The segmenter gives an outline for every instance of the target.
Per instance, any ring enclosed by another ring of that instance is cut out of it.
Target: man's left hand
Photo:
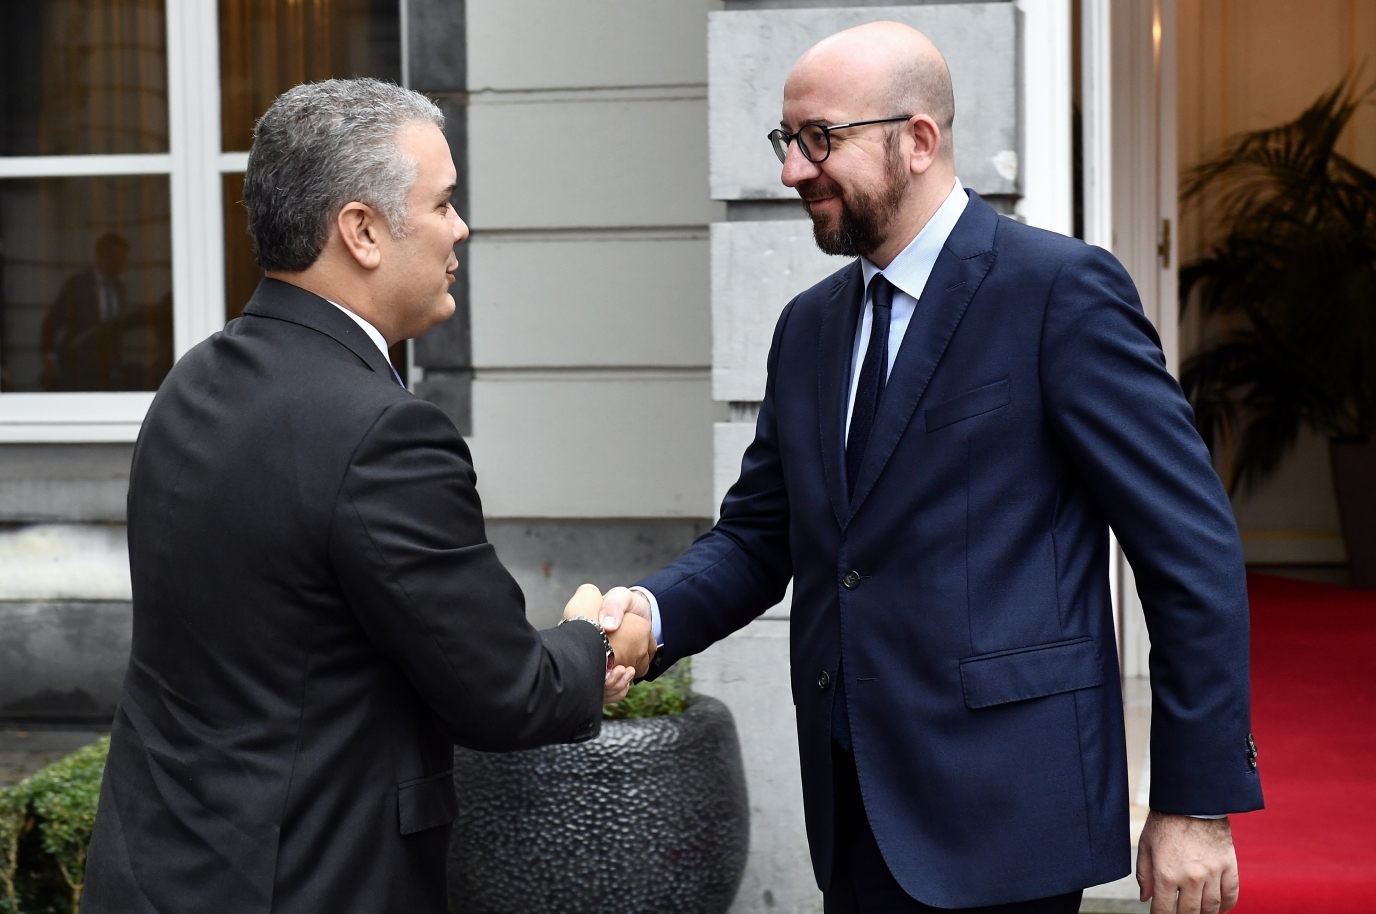
[[[1223,914],[1235,906],[1239,893],[1238,867],[1228,819],[1203,819],[1151,811],[1145,824],[1139,843],[1136,871],[1141,901],[1152,900],[1151,914]]]

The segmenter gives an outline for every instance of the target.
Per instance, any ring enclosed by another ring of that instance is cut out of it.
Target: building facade
[[[1282,0],[1216,4],[1170,0],[1020,0],[864,3],[835,0],[144,0],[43,0],[0,13],[0,719],[10,722],[108,721],[127,659],[131,611],[123,518],[132,443],[158,383],[177,357],[239,314],[258,280],[239,199],[253,121],[280,91],[304,80],[369,74],[418,88],[441,105],[460,178],[454,204],[470,226],[452,320],[392,354],[413,392],[441,406],[471,444],[492,542],[525,591],[532,623],[550,625],[578,583],[627,584],[674,558],[708,526],[751,437],[773,321],[790,297],[843,265],[816,252],[805,212],[784,186],[765,134],[776,122],[784,73],[805,47],[839,28],[885,17],[925,30],[950,59],[957,97],[957,173],[1006,215],[1111,248],[1132,272],[1173,367],[1196,336],[1178,321],[1175,278],[1180,257],[1199,254],[1207,228],[1176,213],[1177,175],[1240,126],[1293,116],[1307,95],[1272,111],[1266,86],[1292,72],[1330,76],[1324,66],[1269,67],[1276,54],[1318,54],[1277,45],[1291,24],[1353,65],[1376,39],[1376,3],[1322,0],[1302,15]],[[735,911],[820,911],[806,856],[788,676],[788,600],[695,661],[697,688],[724,698],[738,717],[752,797],[752,855]],[[1277,486],[1238,503],[1250,562],[1340,564],[1343,559],[1326,471],[1307,440]],[[1144,676],[1148,643],[1127,563],[1115,566],[1125,673]],[[1354,158],[1376,149],[1369,117],[1353,133]]]

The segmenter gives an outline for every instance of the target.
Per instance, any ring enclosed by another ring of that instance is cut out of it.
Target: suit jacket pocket
[[[457,814],[457,803],[453,785],[453,770],[447,771],[403,782],[398,785],[398,802],[400,834],[407,835],[448,824],[454,820]]]
[[[927,409],[924,413],[926,431],[931,432],[965,419],[971,418],[1007,405],[1010,401],[1010,381],[1006,378],[992,384],[975,389]]]
[[[1103,685],[1103,675],[1096,644],[1090,637],[969,657],[959,663],[965,703],[968,708],[978,709]]]

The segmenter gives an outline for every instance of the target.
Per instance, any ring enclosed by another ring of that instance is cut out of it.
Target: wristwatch
[[[616,665],[614,652],[604,627],[597,620],[584,616],[571,616],[562,620],[559,625],[572,621],[583,621],[595,627],[601,636],[604,644],[606,661],[606,672],[610,673]]]

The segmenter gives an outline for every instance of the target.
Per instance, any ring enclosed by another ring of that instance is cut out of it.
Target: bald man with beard
[[[636,585],[609,592],[601,610],[609,630],[629,612],[650,620],[659,645],[651,676],[748,624],[793,586],[791,657],[807,828],[815,874],[829,914],[890,914],[948,909],[1009,914],[1067,914],[1078,910],[1082,889],[1131,872],[1123,709],[1108,569],[1111,526],[1134,569],[1152,641],[1151,811],[1139,844],[1137,878],[1154,914],[1216,914],[1235,905],[1240,883],[1226,814],[1260,808],[1262,799],[1249,720],[1248,613],[1242,550],[1228,500],[1128,274],[1109,252],[999,216],[956,178],[952,142],[954,99],[946,61],[922,33],[882,21],[842,32],[809,49],[787,77],[781,126],[770,135],[787,184],[806,202],[820,249],[856,260],[786,304],[773,337],[756,435],[714,528],[673,564]]]

